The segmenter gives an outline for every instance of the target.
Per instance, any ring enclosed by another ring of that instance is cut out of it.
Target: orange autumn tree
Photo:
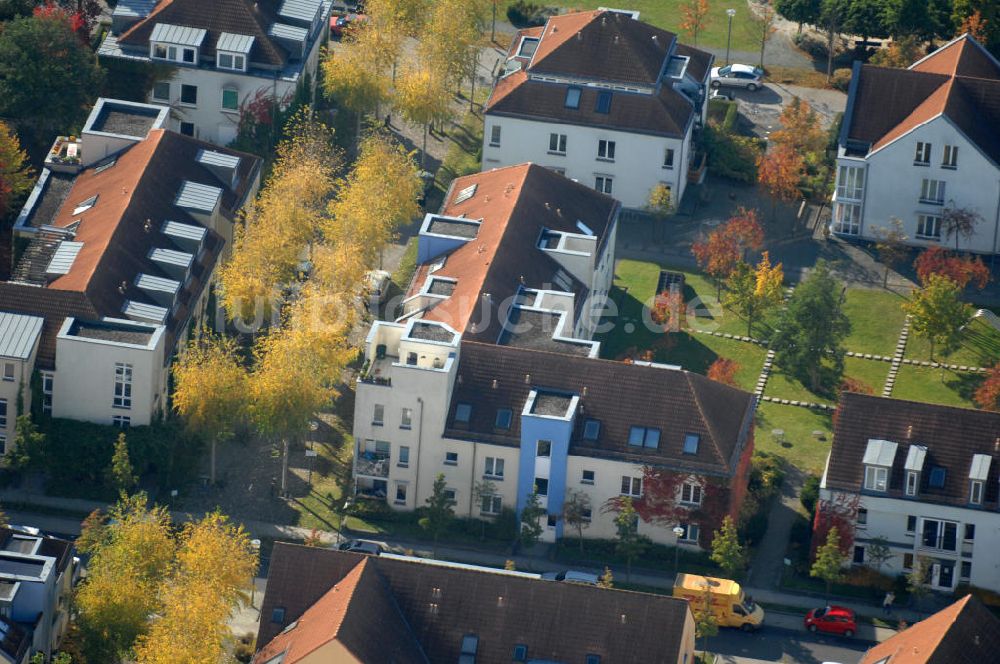
[[[680,8],[681,16],[680,28],[687,34],[691,36],[692,44],[696,46],[698,35],[708,24],[710,8],[708,0],[684,0]]]
[[[992,367],[984,380],[974,393],[973,398],[974,403],[981,409],[995,411],[1000,411],[1000,362]]]
[[[771,215],[773,220],[776,213],[776,205],[778,201],[791,202],[801,195],[799,185],[805,171],[805,162],[802,154],[793,147],[786,145],[778,145],[759,157],[757,161],[758,173],[758,181],[772,199],[772,206]]]
[[[962,256],[938,246],[933,246],[923,251],[914,262],[914,268],[921,284],[927,285],[931,275],[940,275],[954,282],[960,289],[964,289],[970,284],[981,290],[986,286],[990,279],[990,271],[980,257],[967,255]]]
[[[731,359],[723,357],[718,357],[709,367],[706,374],[709,379],[734,387],[737,386],[735,376],[740,367],[739,363]]]
[[[730,276],[741,259],[745,259],[747,251],[760,249],[764,241],[764,231],[758,220],[756,210],[739,207],[733,217],[708,235],[705,240],[696,242],[692,245],[692,251],[699,265],[717,282],[717,299],[721,293],[722,282]]]
[[[982,16],[981,11],[977,10],[968,16],[962,21],[957,34],[960,35],[967,33],[973,37],[979,42],[984,44],[988,42],[987,26],[987,22]]]

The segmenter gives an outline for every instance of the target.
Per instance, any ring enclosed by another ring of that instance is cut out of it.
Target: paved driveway
[[[752,92],[742,89],[726,87],[722,88],[737,100],[742,119],[751,125],[750,129],[756,136],[765,137],[780,127],[778,120],[783,107],[788,104],[796,97],[807,101],[817,114],[823,126],[828,128],[838,113],[844,112],[847,96],[841,91],[780,84],[769,80],[762,88]]]

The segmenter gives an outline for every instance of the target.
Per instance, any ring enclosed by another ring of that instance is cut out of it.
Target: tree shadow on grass
[[[974,394],[983,381],[983,376],[978,374],[970,373],[961,373],[950,371],[946,372],[942,382],[951,390],[960,396],[963,400],[972,402]]]

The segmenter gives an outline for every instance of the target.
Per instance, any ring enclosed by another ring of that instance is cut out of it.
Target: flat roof
[[[465,221],[452,218],[446,218],[435,215],[433,215],[430,220],[426,231],[431,234],[459,237],[471,239],[476,238],[479,232],[480,222],[471,220]]]
[[[144,138],[155,125],[159,113],[150,109],[127,107],[121,105],[105,104],[90,128],[94,131]]]
[[[131,326],[106,322],[94,322],[75,320],[69,332],[71,336],[82,338],[147,346],[155,331],[152,327]]]
[[[532,405],[531,414],[558,417],[564,417],[568,414],[572,401],[572,396],[565,394],[546,392],[539,391],[536,395],[535,399]]]
[[[452,342],[455,337],[455,333],[438,324],[418,321],[417,319],[413,325],[408,336],[409,338],[432,341],[445,342]]]
[[[559,312],[529,310],[515,307],[511,309],[509,321],[499,343],[508,346],[536,350],[540,350],[589,357],[592,351],[593,344],[583,339],[578,343],[554,338],[561,317]]]

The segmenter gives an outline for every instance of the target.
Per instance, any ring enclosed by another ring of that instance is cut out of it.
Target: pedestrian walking
[[[883,601],[883,614],[886,616],[892,616],[892,607],[895,597],[894,593],[891,591],[887,592]]]

